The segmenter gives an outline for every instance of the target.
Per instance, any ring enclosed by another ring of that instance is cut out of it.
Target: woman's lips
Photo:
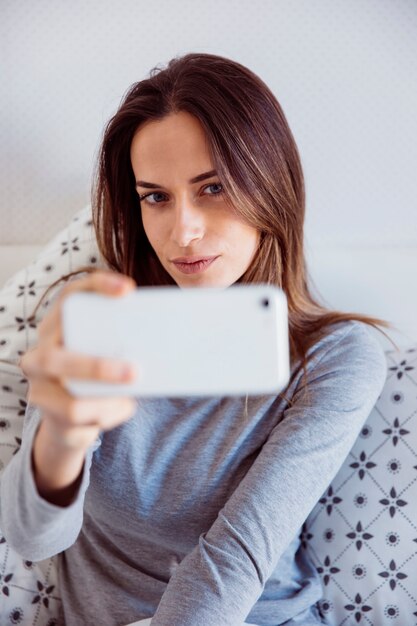
[[[176,267],[180,271],[185,274],[193,274],[201,272],[207,269],[218,257],[202,257],[200,260],[187,262],[178,261],[174,260],[173,262]]]

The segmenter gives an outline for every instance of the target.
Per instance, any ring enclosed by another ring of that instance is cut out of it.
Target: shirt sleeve
[[[200,536],[198,544],[182,561],[172,576],[151,622],[152,626],[192,626],[199,623],[208,626],[227,626],[243,623],[261,594],[279,559],[342,465],[381,392],[386,376],[386,360],[381,346],[365,325],[359,322],[352,322],[327,341],[308,369],[308,384],[296,387],[291,404],[284,412],[283,418],[273,430],[253,464],[208,531]]]
[[[40,412],[38,408],[29,404],[26,409],[21,448],[7,465],[1,478],[0,495],[0,527],[10,547],[25,559],[32,561],[39,561],[54,555],[68,548],[76,541],[82,525],[84,497],[88,486],[93,452],[101,444],[99,439],[88,449],[82,473],[82,477],[76,498],[68,507],[62,507],[51,504],[39,495],[34,479],[32,468],[32,450],[34,438],[40,422]]]

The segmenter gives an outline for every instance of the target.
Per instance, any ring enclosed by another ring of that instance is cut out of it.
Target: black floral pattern
[[[395,458],[394,459],[390,459],[387,464],[387,468],[390,473],[394,474],[398,474],[400,471],[402,466],[400,460],[399,460]]]
[[[367,570],[365,566],[362,564],[355,564],[352,569],[352,576],[356,579],[361,579],[365,578],[367,574]]]
[[[414,366],[407,364],[407,360],[405,359],[404,359],[397,365],[390,367],[389,366],[389,371],[393,371],[396,372],[396,376],[399,381],[406,373],[411,371],[414,370]]]
[[[359,508],[361,508],[365,507],[368,501],[367,495],[363,493],[359,493],[355,495],[353,499],[354,505]]]
[[[9,596],[9,592],[10,594],[8,583],[12,580],[13,576],[13,573],[9,573],[4,576],[0,574],[0,579],[1,591],[4,595]]]
[[[355,540],[355,545],[358,551],[361,550],[364,541],[367,541],[373,538],[373,535],[363,530],[361,521],[359,521],[356,526],[354,531],[347,533],[347,537]]]
[[[76,237],[70,241],[67,241],[61,242],[62,249],[61,252],[62,256],[70,251],[80,251],[80,249],[78,245],[78,237]]]
[[[376,467],[376,464],[370,461],[367,461],[367,457],[366,453],[362,450],[359,457],[359,462],[355,462],[349,465],[354,469],[358,469],[358,474],[361,481],[364,478],[366,471],[375,467]]]
[[[393,424],[391,428],[384,429],[382,432],[392,437],[392,442],[395,447],[402,436],[409,435],[409,431],[401,427],[398,417],[395,417]]]
[[[35,285],[36,281],[32,280],[28,285],[19,285],[18,288],[17,298],[27,295],[34,296],[36,296],[36,292]]]
[[[397,532],[393,531],[389,531],[386,535],[386,543],[390,546],[396,546],[398,545],[400,541],[400,537]]]
[[[52,593],[55,588],[55,585],[49,585],[47,588],[41,581],[37,580],[37,589],[38,593],[34,596],[32,600],[32,604],[36,604],[40,602],[47,608],[49,608],[50,597]]]
[[[395,589],[398,581],[406,579],[408,575],[402,572],[398,571],[394,560],[391,560],[389,564],[389,569],[379,573],[379,577],[380,576],[388,580],[390,588],[393,590]]]
[[[355,596],[354,603],[349,604],[344,607],[347,611],[354,611],[354,618],[358,624],[361,620],[363,615],[372,610],[372,606],[370,606],[364,603],[360,594],[358,592]]]
[[[323,566],[317,567],[317,571],[321,574],[325,586],[327,586],[330,580],[331,576],[340,572],[340,569],[336,567],[331,565],[331,560],[329,556],[326,556],[324,560]]]
[[[21,317],[16,317],[15,320],[17,323],[17,331],[20,332],[28,328],[32,328],[36,329],[37,327],[35,319],[36,318],[32,316],[25,319]]]
[[[398,617],[400,613],[399,612],[399,607],[395,605],[387,605],[384,610],[384,616],[389,619],[391,620]]]
[[[398,507],[402,507],[407,505],[408,503],[397,496],[395,487],[392,487],[389,493],[390,498],[385,498],[378,501],[385,506],[389,506],[389,513],[391,517],[394,517]]]
[[[24,613],[22,609],[20,607],[16,607],[12,609],[12,610],[9,614],[9,619],[11,624],[17,624],[21,623],[24,617]]]
[[[308,543],[308,542],[312,537],[311,533],[308,533],[310,532],[304,530],[303,532],[302,530],[300,537],[301,541],[301,545],[305,548],[307,547]]]
[[[329,516],[331,515],[333,508],[334,504],[338,504],[343,501],[340,497],[333,494],[333,488],[331,485],[328,489],[326,496],[322,497],[319,502],[323,504],[326,504],[326,511]]]

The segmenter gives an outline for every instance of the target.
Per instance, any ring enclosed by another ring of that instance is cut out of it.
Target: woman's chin
[[[174,277],[175,281],[180,288],[225,288],[229,287],[233,283],[224,278],[218,277],[214,277],[202,276],[198,277],[196,275],[187,278],[185,277]]]

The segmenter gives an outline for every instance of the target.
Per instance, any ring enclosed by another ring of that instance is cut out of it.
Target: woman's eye
[[[222,184],[220,183],[214,183],[207,185],[204,189],[205,193],[207,189],[211,189],[212,191],[206,195],[216,195],[220,194],[223,190]]]
[[[149,204],[157,204],[162,202],[164,198],[161,199],[161,195],[163,197],[166,195],[160,192],[152,192],[154,193],[144,194],[139,196],[140,201],[146,200]],[[155,199],[151,200],[152,196]]]
[[[161,192],[153,192],[145,194],[139,196],[139,200],[142,202],[144,201],[149,204],[153,205],[160,204],[166,200],[166,194]],[[221,183],[212,183],[205,186],[203,190],[204,195],[220,195],[223,191],[223,187]]]

